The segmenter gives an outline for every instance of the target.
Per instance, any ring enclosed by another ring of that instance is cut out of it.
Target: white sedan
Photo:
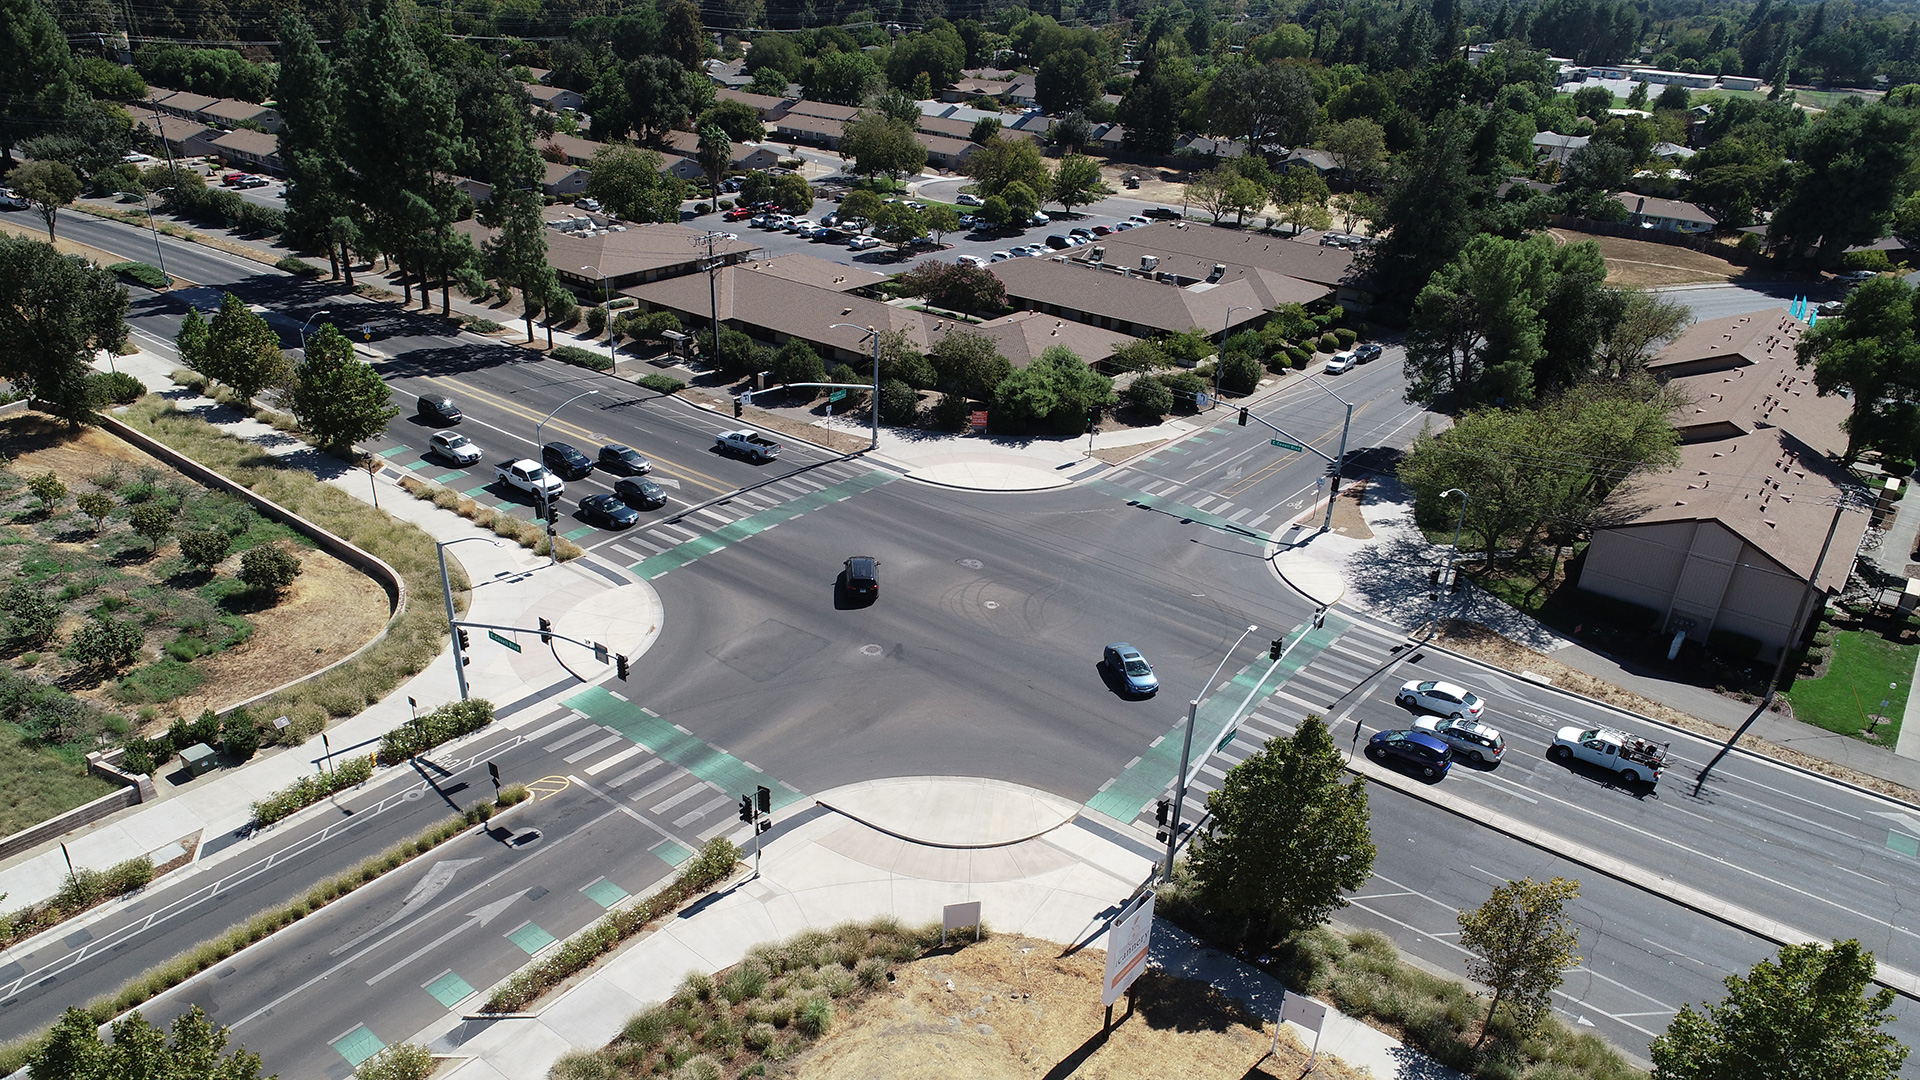
[[[1484,702],[1471,692],[1454,684],[1440,681],[1416,681],[1406,682],[1396,696],[1396,702],[1402,706],[1452,718],[1479,717],[1484,710]]]

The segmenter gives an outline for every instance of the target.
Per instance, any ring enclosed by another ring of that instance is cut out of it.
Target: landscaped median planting
[[[374,765],[371,757],[354,757],[338,764],[333,768],[313,776],[303,776],[293,784],[274,793],[265,799],[252,804],[253,822],[258,825],[272,824],[330,795],[365,782],[371,777]]]
[[[417,716],[407,724],[389,731],[383,736],[377,755],[379,763],[386,765],[398,764],[445,742],[481,730],[494,720],[494,707],[485,699],[474,698],[445,704],[426,714]]]
[[[611,912],[593,925],[573,936],[554,954],[521,970],[494,992],[480,1011],[486,1013],[509,1013],[523,1011],[551,989],[601,958],[654,921],[676,910],[682,903],[730,876],[739,858],[736,846],[723,837],[716,837],[663,888],[630,905]]]
[[[449,819],[358,864],[355,868],[315,885],[300,899],[257,915],[218,936],[189,949],[123,985],[118,991],[87,1003],[86,1010],[95,1021],[102,1024],[176,986],[289,925],[312,914],[462,833],[493,814],[497,804],[483,801],[467,808],[463,815]],[[0,1046],[0,1075],[8,1075],[25,1065],[29,1054],[45,1040],[44,1031]]]
[[[149,857],[141,856],[118,864],[104,871],[81,869],[74,871],[53,898],[0,917],[0,947],[9,947],[103,903],[146,886],[155,877],[155,868]]]
[[[473,521],[477,526],[491,530],[497,535],[515,542],[539,555],[548,554],[548,537],[538,522],[523,520],[485,505],[457,491],[408,476],[403,476],[399,485],[415,497],[456,513]],[[556,537],[553,551],[560,561],[569,561],[584,554],[584,550],[564,537]]]

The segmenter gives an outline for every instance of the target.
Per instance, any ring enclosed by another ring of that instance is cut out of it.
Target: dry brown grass
[[[1725,281],[1741,273],[1743,268],[1715,255],[1686,247],[1617,237],[1592,235],[1562,230],[1548,230],[1562,245],[1592,240],[1599,245],[1608,269],[1606,285],[1620,287],[1648,287],[1692,283]]]
[[[1057,959],[1058,945],[1014,937],[998,937],[950,955],[936,955],[898,968],[896,981],[863,1001],[853,1020],[792,1062],[793,1075],[811,1080],[1016,1080],[1053,1073],[1097,1080],[1168,1077],[1294,1080],[1302,1075],[1307,1051],[1289,1034],[1282,1035],[1278,1057],[1267,1058],[1273,1028],[1209,986],[1150,972],[1138,981],[1135,1013],[1126,1017],[1124,1001],[1115,1008],[1116,1022],[1108,1039],[1100,1040],[1103,1010],[1099,1000],[1105,953],[1089,950]],[[1323,1055],[1316,1064],[1315,1077],[1344,1080],[1365,1075]]]
[[[1555,687],[1595,699],[1713,739],[1725,741],[1732,733],[1731,729],[1669,707],[1561,663],[1540,652],[1521,646],[1478,623],[1450,621],[1443,624],[1435,641],[1458,652],[1511,671],[1530,671],[1548,678]],[[1742,748],[1903,801],[1920,803],[1919,791],[1748,734],[1739,741]]]

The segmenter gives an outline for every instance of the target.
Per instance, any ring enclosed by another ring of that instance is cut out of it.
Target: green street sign
[[[1277,439],[1270,439],[1270,445],[1274,447],[1296,452],[1303,451],[1304,447],[1298,444]]]
[[[836,402],[845,399],[848,395],[848,391],[844,389],[838,389],[831,392],[828,398],[829,402]]]
[[[496,632],[489,630],[488,637],[492,640],[518,653],[522,651],[521,646]]]

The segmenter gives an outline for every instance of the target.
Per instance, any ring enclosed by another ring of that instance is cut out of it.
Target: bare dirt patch
[[[1331,531],[1356,539],[1371,539],[1375,535],[1364,519],[1361,508],[1369,487],[1364,480],[1341,492],[1334,504]]]
[[[250,608],[243,613],[253,632],[246,641],[192,662],[206,680],[193,690],[158,707],[165,716],[196,716],[203,708],[221,709],[318,670],[351,654],[379,633],[390,617],[386,594],[373,580],[325,552],[303,547],[297,551],[303,570],[277,604]],[[190,484],[186,477],[99,428],[73,428],[30,413],[0,424],[0,451],[13,459],[8,471],[24,479],[52,472],[71,493],[50,519],[15,519],[0,531],[22,539],[37,538],[52,553],[73,559],[73,565],[109,563],[126,580],[111,591],[130,595],[144,588],[193,590],[202,579],[167,576],[179,568],[177,541],[164,540],[155,554],[105,554],[116,543],[127,540],[125,519],[112,519],[95,535],[89,520],[74,507],[72,495],[96,489],[91,481],[117,468],[126,476],[153,477],[155,485]],[[74,691],[113,711],[132,711],[112,695],[112,681]],[[150,626],[141,662],[158,658],[170,635],[164,626]],[[240,560],[236,553],[205,579],[237,576]],[[42,660],[41,675],[54,675],[51,658]],[[66,630],[80,622],[69,616]]]
[[[936,955],[896,968],[896,981],[865,999],[851,1022],[793,1061],[793,1074],[808,1080],[1030,1080],[1043,1075],[1105,1080],[1166,1077],[1295,1080],[1303,1074],[1308,1053],[1289,1033],[1281,1034],[1278,1056],[1267,1057],[1273,1027],[1209,986],[1150,972],[1137,982],[1135,1012],[1125,1017],[1125,1001],[1116,1006],[1112,1034],[1103,1041],[1100,987],[1106,956],[1090,949],[1062,959],[1054,943],[1016,937],[998,937],[950,955]],[[1313,1075],[1331,1080],[1355,1080],[1366,1075],[1322,1054]]]
[[[1103,180],[1119,195],[1144,201],[1154,201],[1179,206],[1184,200],[1187,170],[1151,167],[1142,165],[1122,163],[1107,163],[1101,169]],[[1127,189],[1124,180],[1129,174],[1140,177],[1138,189]]]
[[[1606,285],[1625,287],[1645,287],[1728,280],[1742,273],[1744,268],[1718,256],[1686,247],[1610,236],[1592,235],[1564,230],[1548,230],[1561,244],[1595,241],[1599,246],[1608,269]]]

